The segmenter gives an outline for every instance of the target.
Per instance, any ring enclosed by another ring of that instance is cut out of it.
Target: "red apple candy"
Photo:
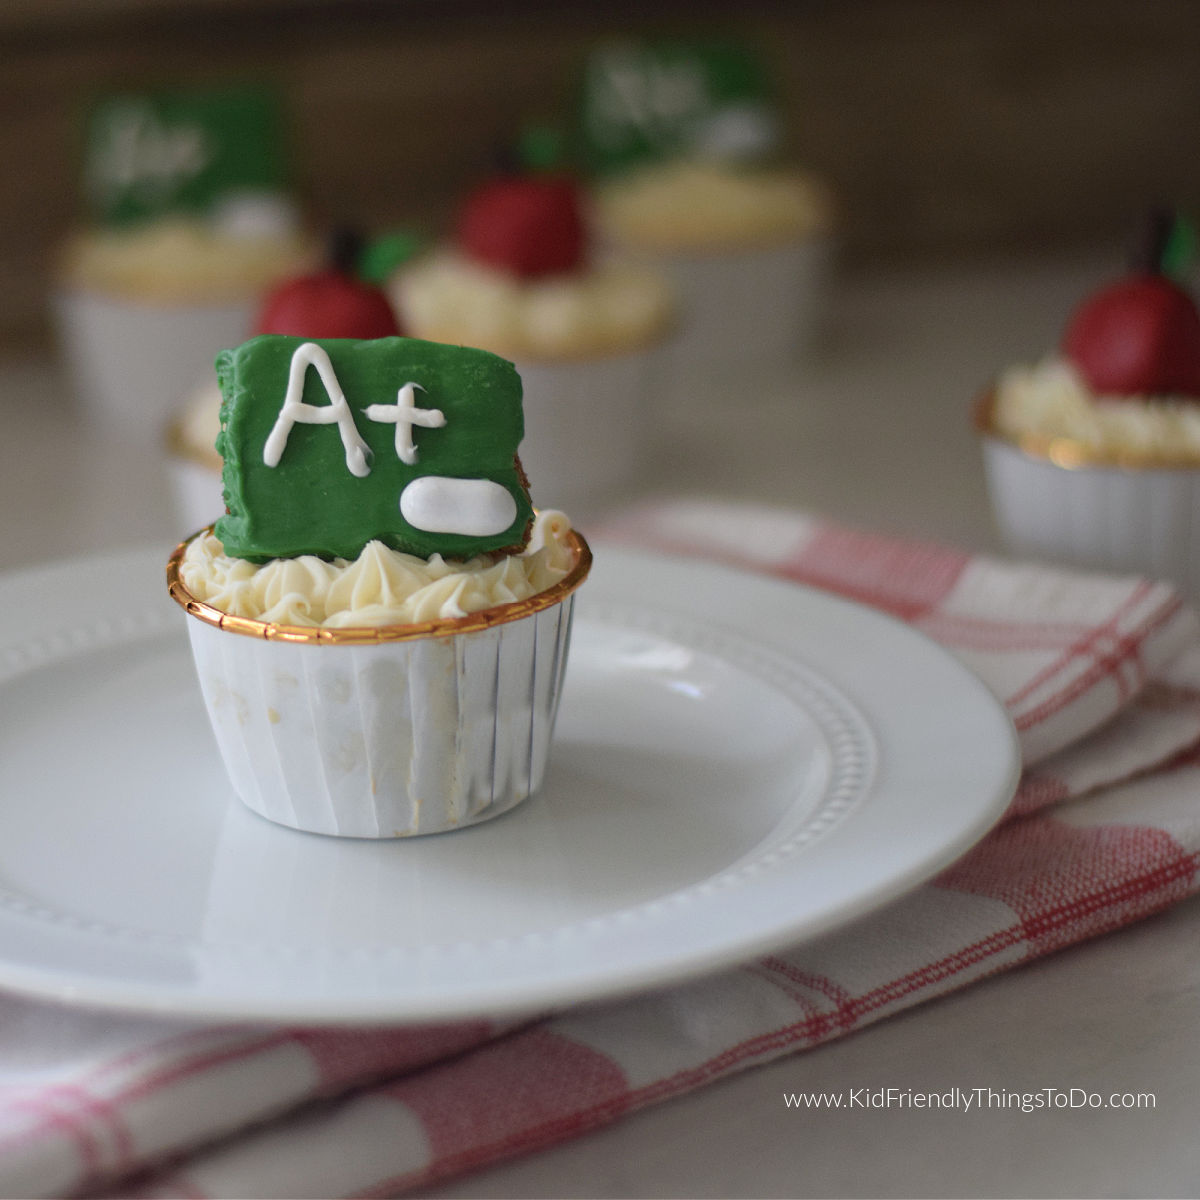
[[[1105,288],[1086,300],[1071,317],[1062,341],[1062,350],[1097,394],[1127,396],[1200,395],[1200,314],[1188,293],[1163,275],[1146,272],[1132,275]]]
[[[268,333],[317,338],[347,338],[370,339],[399,335],[401,331],[393,310],[385,294],[378,288],[358,280],[342,270],[331,268],[284,282],[267,296],[254,331],[258,334]]]
[[[476,261],[522,277],[535,277],[577,270],[585,255],[586,233],[577,183],[568,177],[552,175],[505,176],[485,183],[467,198],[457,224],[457,241],[463,252]]]

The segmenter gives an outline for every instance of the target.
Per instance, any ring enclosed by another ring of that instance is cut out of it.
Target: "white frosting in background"
[[[996,385],[992,421],[996,431],[1015,440],[1025,436],[1068,439],[1100,457],[1119,458],[1123,456],[1174,461],[1194,459],[1200,462],[1200,402],[1190,397],[1123,397],[1095,395],[1072,365],[1059,357],[1050,357],[1037,364],[1012,367],[1003,374]]]
[[[782,124],[777,113],[765,104],[752,100],[726,106],[705,119],[696,122],[688,139],[697,156],[735,163],[752,163],[776,151],[782,138]]]
[[[452,250],[444,249],[417,260],[399,271],[388,287],[404,326],[412,336],[474,346],[516,359],[568,359],[638,349],[655,341],[664,333],[674,314],[674,299],[669,284],[654,271],[619,263],[602,263],[576,274],[524,279],[474,262]]]
[[[98,229],[79,232],[67,242],[62,252],[61,273],[68,284],[141,301],[205,303],[255,298],[268,287],[315,265],[320,255],[312,238],[293,228],[262,230],[252,234],[240,224],[189,217],[172,217],[124,229]]]
[[[537,515],[527,551],[520,555],[482,556],[464,562],[448,561],[437,555],[424,559],[389,549],[377,540],[369,543],[354,562],[340,559],[331,562],[309,555],[257,564],[226,556],[219,540],[211,533],[196,537],[188,546],[180,568],[181,580],[194,597],[228,614],[278,624],[331,627],[376,627],[458,617],[539,594],[560,581],[575,565],[575,553],[566,539],[572,528],[568,517],[554,509]]]
[[[688,250],[715,252],[767,244],[829,232],[832,220],[832,204],[826,189],[811,176],[796,170],[744,167],[712,161],[677,160],[638,169],[609,182],[598,189],[595,201],[599,226],[616,244],[648,250]]]
[[[220,431],[220,413],[222,398],[219,385],[214,377],[196,388],[181,407],[173,424],[172,452],[192,460],[204,463],[219,474],[223,465],[221,459],[215,448],[216,439]]]
[[[285,238],[299,233],[301,223],[295,204],[288,198],[276,192],[256,190],[228,191],[212,206],[210,217],[211,226],[220,233],[241,240]]]

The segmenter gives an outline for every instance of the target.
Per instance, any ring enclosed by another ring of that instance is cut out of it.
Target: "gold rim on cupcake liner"
[[[1031,433],[1013,434],[999,429],[995,423],[995,392],[989,389],[979,396],[974,404],[972,424],[979,435],[1009,445],[1029,457],[1069,470],[1096,468],[1128,470],[1195,470],[1200,468],[1200,461],[1194,456],[1174,456],[1135,450],[1117,450],[1092,446],[1072,437]]]
[[[521,619],[554,606],[576,590],[586,579],[593,563],[590,548],[579,531],[571,530],[567,536],[576,556],[575,564],[569,573],[550,588],[525,599],[495,606],[457,618],[441,618],[423,622],[372,627],[336,627],[287,625],[228,614],[196,598],[179,577],[182,560],[189,543],[213,530],[211,525],[179,543],[171,555],[166,570],[168,593],[190,616],[228,632],[279,642],[319,645],[362,645],[447,637],[484,630]]]

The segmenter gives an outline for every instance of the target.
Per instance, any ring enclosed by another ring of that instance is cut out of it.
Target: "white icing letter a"
[[[291,359],[286,395],[276,421],[264,446],[263,461],[268,468],[278,466],[294,423],[319,424],[337,423],[345,451],[347,469],[357,477],[366,477],[371,470],[366,458],[370,450],[357,431],[352,414],[326,351],[314,342],[306,342],[297,347]],[[315,366],[330,400],[329,406],[307,405],[301,400],[306,372],[309,366]]]

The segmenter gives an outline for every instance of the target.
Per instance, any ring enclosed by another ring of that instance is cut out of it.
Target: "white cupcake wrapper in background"
[[[535,499],[553,497],[554,505],[577,513],[617,496],[622,487],[634,481],[645,461],[652,424],[648,416],[655,350],[645,349],[588,360],[556,363],[515,361],[522,382],[525,434],[518,451]]]
[[[833,243],[829,237],[812,237],[786,245],[693,256],[665,256],[653,262],[667,273],[678,295],[681,310],[679,335],[663,346],[658,359],[655,385],[667,406],[695,412],[696,404],[733,388],[784,376],[803,356],[817,336],[833,263]]]
[[[1082,566],[1171,580],[1192,596],[1200,596],[1200,469],[1090,466],[1064,467],[1031,454],[1010,443],[985,433],[982,439],[984,466],[998,528],[1007,545],[1016,553]]]
[[[255,314],[254,300],[210,305],[160,305],[135,303],[84,291],[64,291],[55,298],[55,311],[59,338],[75,392],[86,415],[97,422],[120,429],[123,434],[157,440],[182,395],[194,386],[196,380],[211,377],[217,351],[244,342]]]
[[[213,524],[223,513],[225,508],[221,472],[218,465],[189,459],[171,447],[168,451],[168,473],[173,504],[179,528],[201,528]]]
[[[235,792],[249,808],[282,825],[324,834],[371,838],[414,836],[467,826],[503,813],[539,789],[543,780],[567,660],[574,596],[570,593],[556,603],[519,619],[449,636],[362,644],[299,644],[240,635],[194,618],[188,624],[199,680],[218,745]]]

